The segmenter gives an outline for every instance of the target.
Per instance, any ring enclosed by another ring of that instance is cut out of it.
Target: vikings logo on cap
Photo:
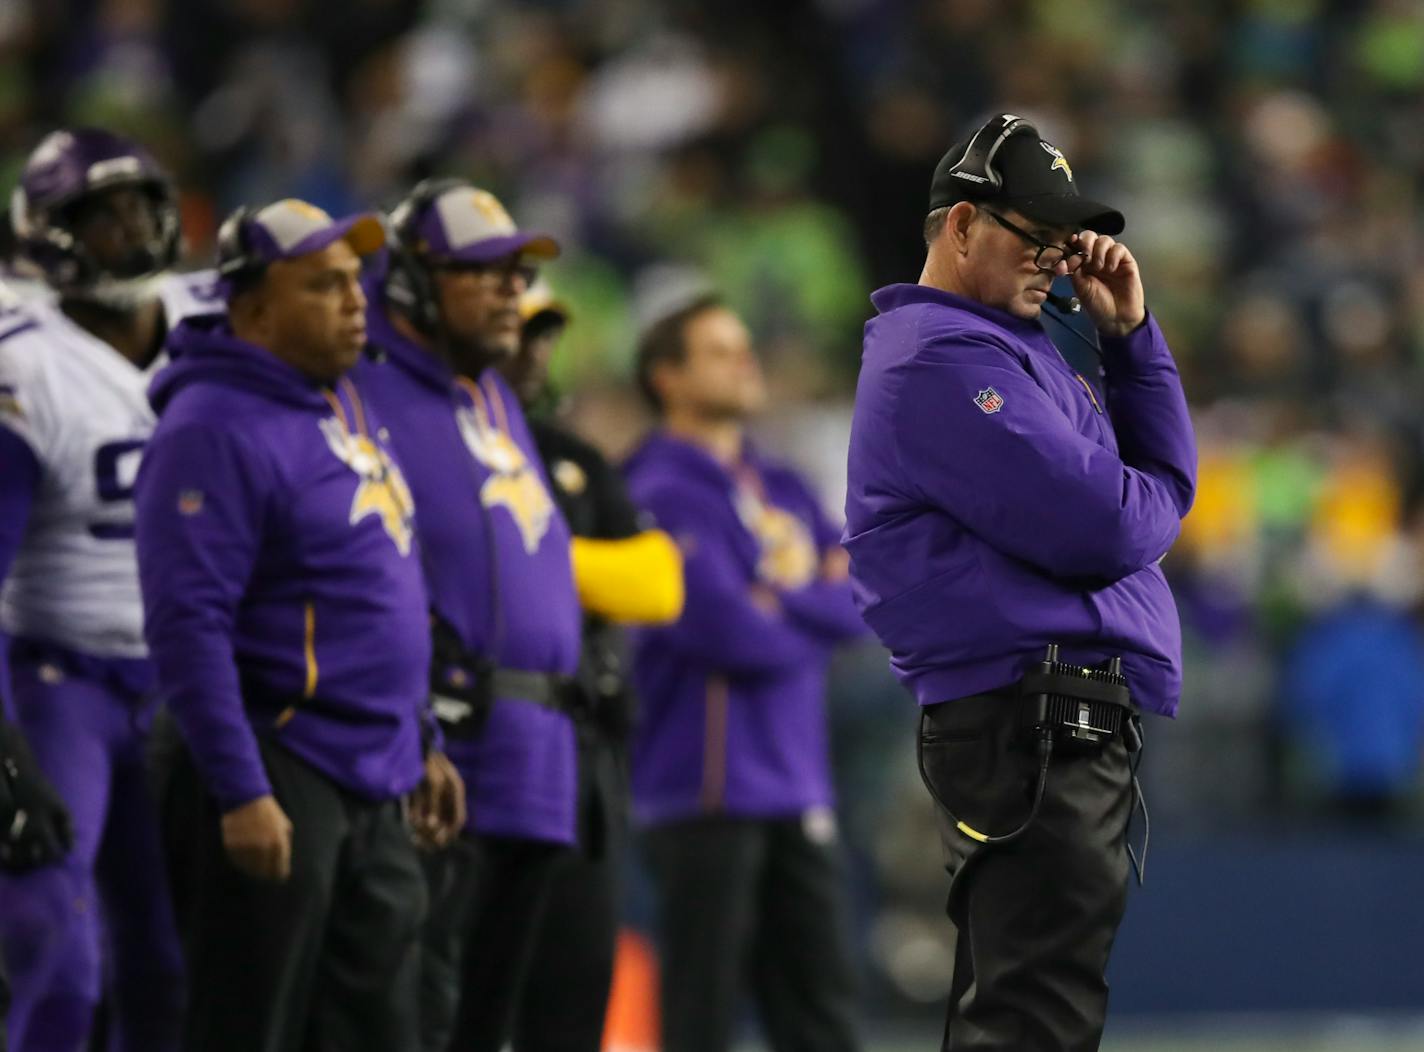
[[[330,225],[332,221],[331,216],[321,208],[296,198],[286,198],[269,205],[257,214],[257,219],[266,226],[283,249],[290,249],[303,238]]]
[[[402,556],[409,555],[412,545],[414,500],[399,468],[386,452],[367,435],[351,433],[338,417],[329,417],[320,421],[320,427],[333,454],[355,472],[360,479],[350,507],[349,523],[354,526],[369,516],[375,516]]]
[[[409,240],[433,260],[490,263],[512,253],[542,259],[554,259],[561,251],[556,241],[547,235],[519,230],[509,213],[491,193],[457,181],[411,215],[415,203],[397,209],[396,225],[410,224]]]
[[[322,249],[336,240],[346,240],[357,254],[366,255],[381,247],[385,240],[384,228],[374,215],[354,215],[338,221],[320,208],[300,199],[286,198],[273,203],[256,212],[248,222],[249,236],[254,237],[259,251],[268,260],[287,259]]]
[[[1045,141],[1040,140],[1039,146],[1046,152],[1055,158],[1050,167],[1050,171],[1057,170],[1063,170],[1069,182],[1073,182],[1073,175],[1072,170],[1061,150]]]
[[[453,247],[472,244],[488,238],[506,236],[516,233],[516,227],[508,212],[493,195],[485,191],[471,188],[452,191],[437,200],[435,206]]]

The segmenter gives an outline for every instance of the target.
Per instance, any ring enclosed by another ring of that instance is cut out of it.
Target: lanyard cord
[[[492,510],[485,504],[482,491],[485,480],[481,479],[476,471],[474,454],[466,448],[466,463],[475,487],[475,501],[484,527],[489,578],[488,612],[491,628],[485,656],[491,666],[498,666],[505,631],[497,540],[495,534],[496,525]],[[476,426],[500,431],[509,436],[508,420],[503,403],[496,390],[488,398],[482,384],[463,376],[456,376],[457,387],[465,392],[470,401],[470,408],[476,419]],[[491,401],[503,427],[499,429],[491,422],[489,408]],[[452,390],[452,396],[457,412],[463,408]]]
[[[363,405],[357,390],[348,378],[342,377],[338,382],[350,401],[355,415],[358,435],[370,439]],[[322,388],[322,394],[332,409],[345,433],[351,434],[350,422],[338,394],[331,388]]]
[[[1084,337],[1075,327],[1071,325],[1054,309],[1045,312],[1045,316],[1055,321],[1067,332],[1082,343],[1092,349],[1101,366],[1102,360],[1102,351],[1097,343]],[[1103,411],[1094,388],[1068,360],[1056,343],[1050,339],[1051,344],[1060,359],[1084,388],[1093,404],[1095,411],[1101,415]]]

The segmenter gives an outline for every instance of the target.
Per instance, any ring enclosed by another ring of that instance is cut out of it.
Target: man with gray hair
[[[1174,602],[1160,566],[1195,495],[1194,434],[1177,371],[1163,334],[1147,312],[1137,261],[1116,236],[1125,226],[1121,213],[1079,195],[1067,158],[1022,118],[1002,113],[950,149],[935,171],[925,229],[928,256],[918,284],[891,285],[872,296],[879,315],[868,322],[849,450],[846,541],[858,605],[891,654],[893,669],[922,705],[918,747],[922,775],[939,809],[950,888],[947,910],[958,937],[944,1048],[1083,1052],[1097,1048],[1106,1014],[1108,955],[1127,900],[1127,839],[1141,739],[1139,711],[1174,714],[1180,692],[1181,642]],[[1069,305],[1050,286],[1064,275],[1096,328],[1105,380],[1081,376],[1060,353],[1039,320]]]

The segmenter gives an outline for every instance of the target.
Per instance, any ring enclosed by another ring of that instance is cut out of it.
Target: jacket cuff
[[[207,774],[206,778],[222,813],[226,813],[264,796],[275,795],[264,771],[257,771],[236,771],[217,776]]]
[[[1115,370],[1136,373],[1144,371],[1159,355],[1159,347],[1165,351],[1165,341],[1150,310],[1144,314],[1144,320],[1126,336],[1110,337],[1099,334],[1099,342],[1102,349],[1104,364],[1110,373]]]
[[[419,719],[422,760],[426,759],[432,752],[443,753],[445,749],[445,740],[439,721],[428,699],[426,703],[420,707]]]

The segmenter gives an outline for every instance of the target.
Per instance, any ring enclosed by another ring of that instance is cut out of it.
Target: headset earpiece
[[[449,190],[469,186],[467,181],[453,177],[432,177],[421,181],[390,211],[389,220],[393,235],[390,244],[390,262],[384,285],[384,296],[402,311],[425,336],[434,336],[440,324],[440,310],[429,266],[422,258],[421,240],[415,226],[434,201]]]
[[[471,186],[467,181],[456,177],[430,177],[419,182],[391,211],[390,220],[396,239],[405,245],[412,246],[415,239],[414,225],[429,206],[438,198],[451,189]]]
[[[397,307],[421,333],[428,337],[434,335],[439,325],[439,308],[436,298],[436,291],[427,266],[418,260],[412,252],[396,243],[390,247],[389,263],[383,287],[386,300]]]
[[[1012,114],[1005,113],[997,115],[983,125],[970,139],[963,155],[950,171],[950,176],[982,186],[986,185],[997,187],[1001,185],[1001,178],[993,167],[994,158],[1003,143],[1014,134],[1037,134],[1035,127],[1025,119]]]
[[[260,265],[252,256],[244,235],[246,221],[253,215],[253,210],[245,205],[239,207],[226,218],[220,227],[217,236],[217,271],[222,278],[229,278]]]

